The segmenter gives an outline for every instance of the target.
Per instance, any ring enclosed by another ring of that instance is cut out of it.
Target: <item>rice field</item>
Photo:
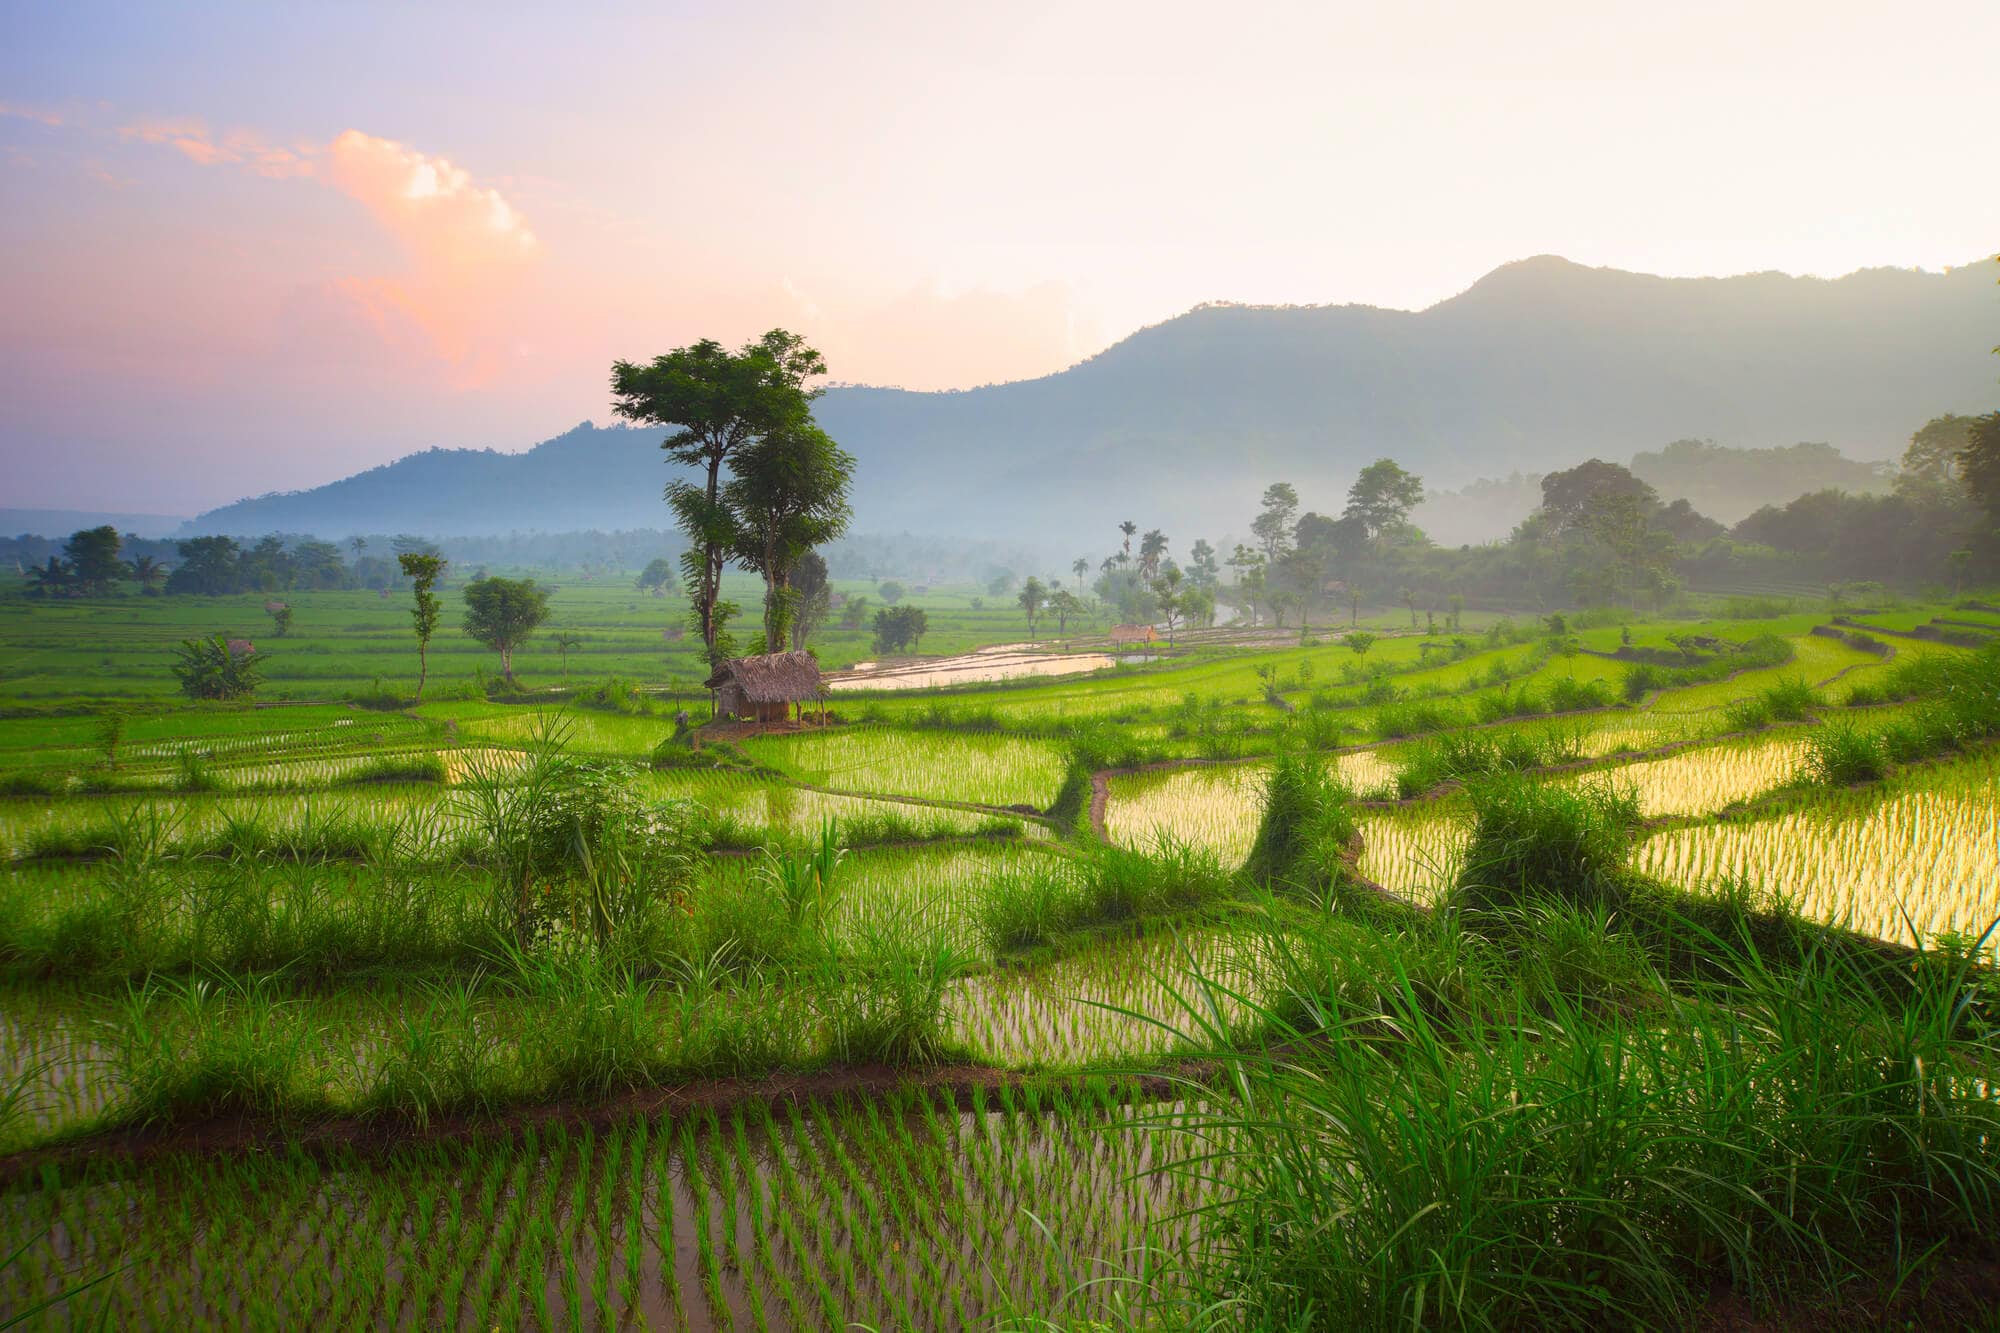
[[[1606,777],[1636,794],[1643,817],[1704,815],[1781,788],[1797,778],[1808,751],[1804,739],[1782,732],[1775,735],[1690,749],[1661,758],[1632,762],[1570,778],[1571,783],[1602,782]]]
[[[1194,1234],[1183,1216],[1199,1197],[1155,1169],[1172,1150],[1167,1129],[1122,1107],[1110,1084],[1075,1092],[1004,1088],[961,1108],[949,1097],[909,1090],[868,1101],[729,1108],[626,1120],[607,1130],[532,1130],[517,1141],[359,1157],[173,1163],[122,1179],[0,1198],[0,1229],[15,1237],[47,1237],[0,1275],[0,1308],[16,1308],[79,1277],[112,1272],[100,1308],[111,1327],[664,1327],[953,1329],[977,1326],[1006,1311],[1079,1321],[1117,1316],[1118,1289],[1101,1279],[1137,1272],[1140,1246],[1185,1246]]]
[[[1886,792],[1845,793],[1801,801],[1794,807],[1759,818],[1677,828],[1656,834],[1639,845],[1637,865],[1668,880],[1693,888],[1731,878],[1790,900],[1812,919],[1844,922],[1869,935],[1911,944],[1949,932],[1979,935],[2000,917],[2000,767],[1990,754],[1926,771]]]
[[[1162,833],[1214,850],[1228,866],[1240,866],[1255,840],[1269,764],[1227,764],[1118,775],[1109,779],[1109,796],[1105,811],[1106,835],[1118,845],[1141,848],[1154,844]],[[1367,749],[1330,756],[1328,763],[1356,794],[1372,794],[1393,783],[1394,765],[1377,749]]]
[[[1,1185],[0,1322],[81,1280],[106,1280],[40,1319],[53,1327],[1133,1327],[1117,1277],[1159,1265],[1202,1239],[1188,1208],[1222,1193],[1168,1167],[1191,1141],[1121,1079],[1271,1040],[1301,940],[1347,995],[1392,985],[1418,932],[1460,914],[1403,912],[1390,927],[1240,873],[1296,754],[1314,755],[1351,797],[1361,876],[1420,906],[1452,900],[1483,790],[1419,784],[1415,756],[1447,754],[1431,730],[1479,737],[1543,792],[1614,786],[1637,802],[1631,868],[1698,893],[1740,891],[1885,939],[1918,945],[2000,919],[2000,755],[1976,745],[1853,789],[1806,783],[1814,729],[1838,722],[1838,686],[1801,721],[1735,736],[1728,706],[1784,681],[1882,676],[1880,660],[1787,626],[1793,662],[1564,716],[1477,721],[1494,692],[1620,680],[1624,664],[1516,642],[1427,661],[1414,634],[1381,642],[1365,677],[1338,643],[1211,650],[1091,676],[857,700],[844,721],[659,752],[678,724],[667,712],[456,701],[385,714],[330,706],[133,714],[111,752],[92,718],[0,719],[0,926],[0,1157],[100,1132],[167,1133],[208,1119],[361,1127],[326,1152],[205,1152],[75,1165]],[[491,1119],[493,1133],[431,1135],[434,1117]],[[738,1079],[789,1088],[821,1078],[831,1092],[744,1096]],[[1101,835],[1087,817],[1091,770],[1107,768]],[[1384,699],[1443,719],[1391,730]],[[1879,729],[1915,712],[1899,705],[1852,714]],[[1396,803],[1399,773],[1428,793]]]

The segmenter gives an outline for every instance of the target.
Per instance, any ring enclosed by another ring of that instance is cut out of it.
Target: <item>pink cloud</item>
[[[52,128],[62,127],[66,123],[64,117],[57,112],[4,102],[0,102],[0,117],[24,119]]]
[[[379,222],[425,260],[454,267],[516,264],[536,255],[540,243],[522,215],[497,190],[476,184],[469,173],[441,157],[432,157],[399,142],[348,129],[327,147],[325,175],[328,182],[367,206]]]
[[[187,118],[166,120],[145,119],[118,127],[119,138],[170,147],[202,166],[235,165],[270,178],[282,178],[314,175],[314,157],[318,150],[310,146],[288,148],[272,144],[253,131],[237,129],[217,140],[200,119]]]

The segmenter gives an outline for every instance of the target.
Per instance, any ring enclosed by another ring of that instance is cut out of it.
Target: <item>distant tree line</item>
[[[1306,509],[1296,486],[1272,482],[1249,526],[1253,538],[1223,557],[1204,539],[1191,544],[1185,568],[1171,559],[1167,534],[1121,521],[1119,546],[1099,562],[1082,556],[1073,563],[1074,593],[1058,577],[1029,579],[1016,598],[1032,634],[1042,617],[1103,611],[1124,621],[1178,627],[1208,623],[1222,601],[1250,623],[1300,627],[1358,618],[1361,606],[1402,605],[1415,626],[1455,628],[1468,601],[1502,606],[1663,606],[1684,587],[1867,581],[1961,589],[1967,580],[2000,576],[2000,413],[1980,417],[1940,416],[1915,433],[1898,467],[1885,481],[1872,467],[1854,466],[1868,490],[1817,489],[1781,505],[1765,505],[1730,527],[1711,518],[1682,496],[1669,500],[1631,468],[1597,459],[1536,478],[1540,503],[1504,541],[1452,548],[1436,546],[1409,518],[1426,497],[1422,480],[1388,458],[1362,468],[1338,512]],[[1701,442],[1680,442],[1648,460],[1656,468],[1693,470],[1716,451]],[[1822,445],[1775,451],[1815,476],[1842,461]],[[1011,573],[988,588],[997,595],[1013,588]],[[1083,580],[1094,568],[1093,599],[1082,596]]]

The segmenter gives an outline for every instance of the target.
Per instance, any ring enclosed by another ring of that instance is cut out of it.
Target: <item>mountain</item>
[[[1587,457],[1622,458],[1684,438],[1755,447],[1821,440],[1862,461],[1895,457],[1913,430],[1939,413],[1988,411],[2000,402],[1991,348],[2000,338],[2000,292],[1985,266],[1938,273],[1875,268],[1830,281],[1768,273],[1688,280],[1586,267],[1546,256],[1504,265],[1461,294],[1417,313],[1374,308],[1205,306],[1139,332],[1068,370],[1038,379],[947,393],[836,386],[817,403],[818,420],[857,457],[856,530],[1033,538],[1094,551],[1123,517],[1164,528],[1179,541],[1244,532],[1261,488],[1274,479],[1295,482],[1308,508],[1335,509],[1355,471],[1373,458],[1391,455],[1438,487],[1570,465]],[[522,453],[434,449],[313,490],[242,501],[193,519],[186,531],[476,533],[658,525],[668,468],[653,445],[663,432],[585,425]]]

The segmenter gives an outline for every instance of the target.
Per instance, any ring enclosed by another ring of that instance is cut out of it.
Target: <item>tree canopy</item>
[[[485,577],[469,583],[463,593],[467,608],[463,629],[469,636],[500,654],[505,678],[513,682],[512,656],[544,622],[548,615],[548,593],[532,580],[511,580],[499,577]]]

